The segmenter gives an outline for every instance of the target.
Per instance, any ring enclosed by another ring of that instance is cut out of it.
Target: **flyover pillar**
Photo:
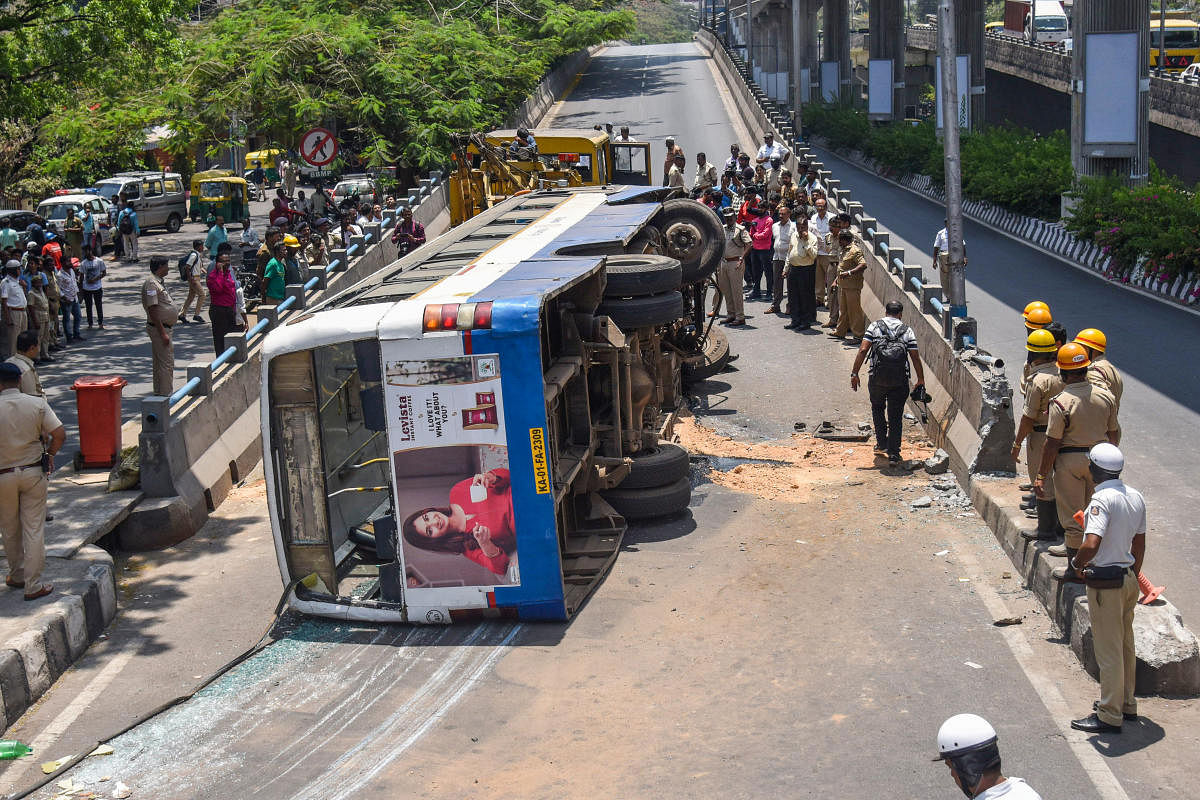
[[[849,17],[849,0],[823,0],[823,44],[821,62],[836,62],[838,66],[837,77],[837,97],[847,101],[851,99],[851,75]]]
[[[904,73],[906,46],[906,39],[904,23],[904,0],[871,0],[868,19],[869,41],[869,57],[872,61],[887,60],[892,62],[890,88],[892,97],[890,114],[870,113],[871,119],[902,119],[904,115]],[[881,107],[869,102],[868,108]]]
[[[1073,12],[1073,48],[1071,94],[1071,138],[1073,167],[1078,176],[1116,175],[1130,185],[1143,185],[1148,177],[1149,90],[1150,82],[1148,61],[1150,0],[1075,0]]]
[[[970,129],[981,128],[985,122],[985,87],[986,63],[984,26],[985,22],[985,0],[955,0],[956,34],[956,47],[958,55],[969,55],[969,78],[968,85],[970,114]]]

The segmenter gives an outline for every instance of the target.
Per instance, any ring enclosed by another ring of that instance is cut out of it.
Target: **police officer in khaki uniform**
[[[1082,331],[1075,337],[1074,342],[1083,345],[1087,351],[1091,362],[1088,372],[1088,380],[1094,384],[1108,390],[1115,398],[1119,415],[1120,404],[1123,392],[1123,379],[1120,373],[1106,357],[1106,336],[1101,330],[1089,328]],[[1118,427],[1117,445],[1120,441],[1120,428]]]
[[[1120,481],[1120,474],[1125,464],[1123,454],[1112,444],[1102,442],[1089,451],[1089,470],[1097,488],[1085,512],[1085,541],[1071,564],[1086,584],[1095,653],[1100,674],[1101,697],[1094,705],[1092,715],[1071,722],[1072,728],[1090,733],[1120,733],[1123,721],[1137,719],[1136,685],[1136,652],[1133,629],[1133,620],[1139,594],[1137,578],[1145,556],[1146,506],[1142,493]]]
[[[17,352],[5,362],[15,365],[20,371],[20,377],[18,387],[22,393],[39,397],[44,397],[44,393],[35,364],[39,348],[39,334],[32,330],[27,330],[20,333],[17,338]]]
[[[153,393],[159,396],[170,396],[173,390],[174,362],[173,358],[172,327],[179,317],[179,308],[172,300],[163,282],[169,268],[167,259],[162,256],[153,256],[150,261],[151,275],[144,282],[141,289],[141,300],[147,316],[146,325],[152,348]]]
[[[47,473],[43,467],[43,448],[50,455],[49,466],[53,470],[53,456],[59,452],[65,439],[65,429],[44,398],[22,393],[19,388],[21,373],[16,364],[0,363],[0,531],[9,568],[5,581],[8,587],[25,589],[25,600],[35,600],[50,593],[53,587],[40,581],[45,562],[44,529],[46,519]]]
[[[1050,401],[1063,390],[1064,385],[1059,376],[1056,360],[1058,345],[1048,331],[1041,329],[1031,332],[1027,338],[1027,367],[1029,376],[1025,382],[1025,401],[1012,452],[1013,461],[1018,461],[1022,442],[1026,443],[1027,468],[1031,487],[1041,463],[1046,439]],[[1043,482],[1043,498],[1033,498],[1038,522],[1035,531],[1023,531],[1021,535],[1030,540],[1056,540],[1058,533],[1058,520],[1054,490],[1053,473],[1047,473]]]
[[[723,210],[725,243],[723,260],[717,271],[716,280],[719,292],[714,296],[711,316],[715,316],[719,313],[720,305],[723,298],[727,309],[727,315],[722,321],[728,324],[741,325],[745,323],[744,306],[744,298],[742,291],[746,255],[752,242],[750,235],[744,226],[737,224],[735,211],[731,207]]]
[[[1052,321],[1051,313],[1048,305],[1044,301],[1036,300],[1027,304],[1023,311],[1022,315],[1026,336],[1036,330],[1042,329]],[[1023,366],[1020,390],[1023,395],[1027,392],[1027,383],[1033,367],[1028,360]]]
[[[837,282],[840,308],[840,318],[837,326],[831,335],[840,339],[850,333],[855,342],[860,342],[866,331],[865,317],[861,303],[861,293],[865,282],[864,278],[867,262],[852,233],[848,230],[841,230],[838,235],[839,245],[842,249],[842,256],[837,268],[838,272]]]
[[[1034,485],[1035,494],[1041,499],[1046,499],[1046,476],[1052,473],[1059,521],[1065,530],[1065,547],[1049,547],[1047,554],[1074,557],[1083,541],[1083,528],[1074,518],[1075,513],[1081,510],[1091,497],[1093,485],[1089,469],[1088,453],[1092,447],[1106,440],[1114,444],[1117,433],[1117,415],[1115,398],[1108,391],[1091,383],[1086,376],[1090,361],[1083,346],[1071,342],[1064,345],[1058,350],[1057,363],[1065,389],[1049,403],[1047,439]],[[1067,565],[1052,571],[1057,580],[1075,580],[1074,573]]]

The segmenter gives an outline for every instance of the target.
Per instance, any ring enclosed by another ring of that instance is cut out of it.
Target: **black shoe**
[[[77,341],[86,341],[87,337],[81,336],[83,335],[76,334],[74,338]]]
[[[888,457],[889,466],[893,466],[898,465],[901,461],[901,457],[897,454],[890,454]]]
[[[1018,486],[1019,490],[1023,491],[1031,491],[1033,487],[1032,488],[1032,484],[1027,483],[1023,483]]]
[[[1024,539],[1032,541],[1054,541],[1059,538],[1058,534],[1054,532],[1043,532],[1035,529],[1033,530],[1025,530],[1021,531],[1021,535]]]
[[[1138,719],[1138,715],[1134,713],[1123,712],[1123,719],[1126,721],[1135,721]],[[1099,704],[1098,700],[1093,702],[1093,711],[1098,711]]]
[[[198,323],[205,323],[206,321],[200,316],[197,314],[192,317],[192,321]]]
[[[1118,734],[1122,732],[1122,727],[1118,725],[1111,725],[1103,721],[1094,713],[1085,718],[1071,721],[1071,728],[1089,733],[1103,733]]]
[[[796,323],[791,323],[787,325],[786,324],[785,329],[792,330],[797,330],[807,326],[803,326]]]
[[[1035,494],[1031,492],[1032,493],[1023,494],[1021,499],[1025,503],[1032,503],[1037,499]]]

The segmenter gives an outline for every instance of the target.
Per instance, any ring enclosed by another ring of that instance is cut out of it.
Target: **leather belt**
[[[163,327],[164,327],[169,329],[173,327],[174,323],[170,324],[163,323]],[[148,321],[146,323],[147,327],[155,327],[155,323]]]
[[[0,469],[0,475],[14,472],[18,470],[26,469],[36,467],[40,469],[42,465],[40,461],[35,463],[19,466],[17,466]]]
[[[1058,452],[1061,454],[1076,453],[1089,453],[1092,447],[1080,446],[1065,446],[1060,448]]]
[[[1032,429],[1033,432],[1045,433],[1048,429],[1048,425],[1035,425]]]
[[[727,261],[739,261],[743,257],[739,256],[737,257],[725,257],[724,260]]]

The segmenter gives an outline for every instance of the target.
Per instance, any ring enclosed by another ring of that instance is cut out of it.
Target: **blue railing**
[[[171,395],[169,399],[169,406],[173,407],[186,397],[193,391],[200,386],[201,380],[199,377],[193,377],[186,382],[182,387]]]
[[[919,293],[923,288],[923,284],[920,278],[914,275],[910,280],[910,282]]]
[[[234,346],[230,346],[211,362],[210,369],[215,370],[229,362],[232,357],[237,353],[238,349]]]
[[[936,310],[938,314],[945,314],[945,306],[939,299],[935,297],[931,297],[929,300],[930,305]]]

